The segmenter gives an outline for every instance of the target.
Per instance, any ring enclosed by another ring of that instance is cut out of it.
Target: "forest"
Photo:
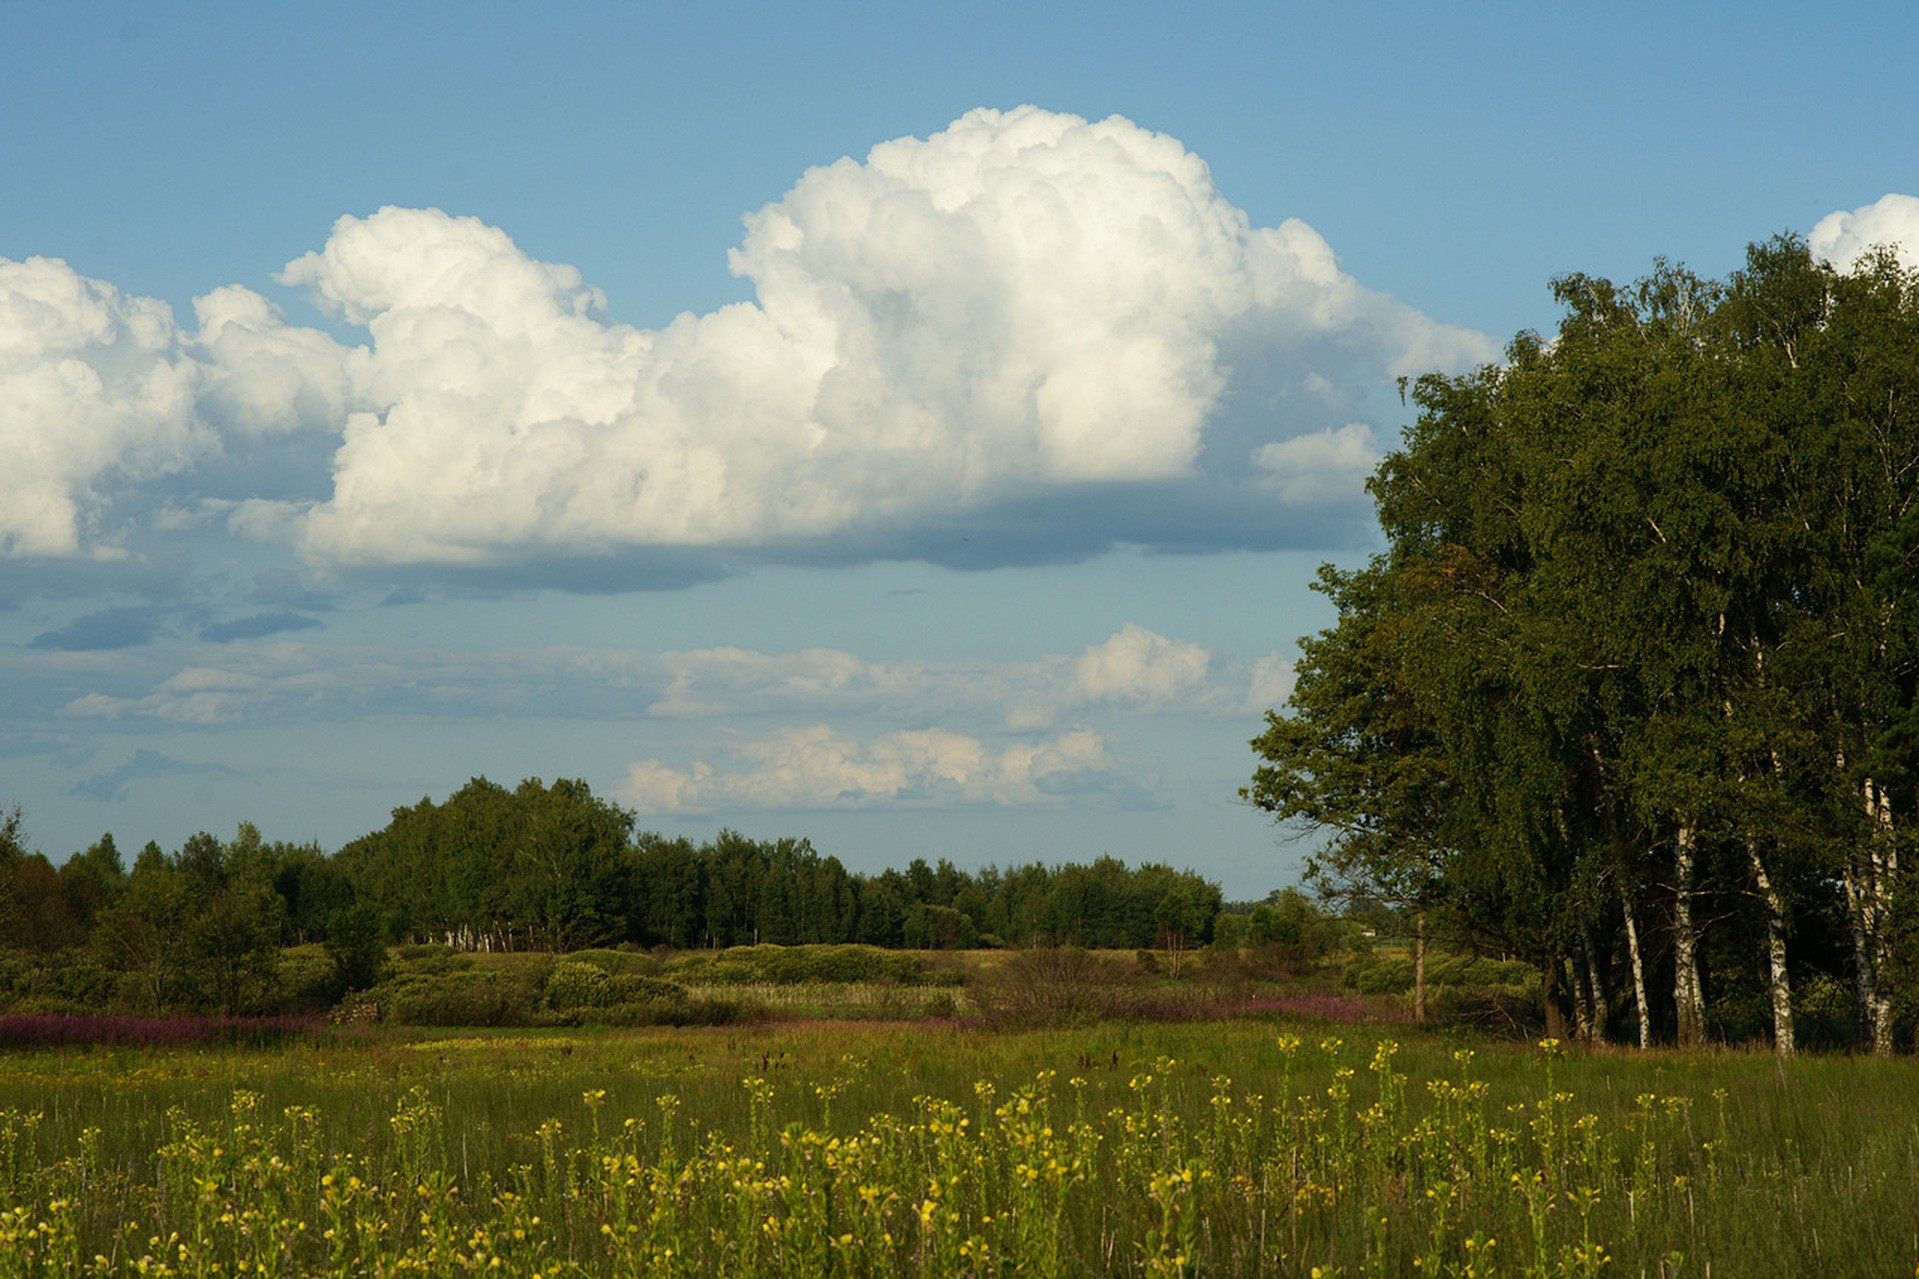
[[[946,949],[1044,944],[1098,948],[1193,947],[1210,940],[1222,897],[1217,885],[1190,871],[1101,857],[1090,864],[991,866],[973,872],[921,859],[877,874],[853,873],[803,839],[754,840],[724,828],[704,844],[635,830],[635,816],[575,780],[527,780],[510,789],[480,777],[437,804],[429,798],[394,811],[388,825],[327,854],[315,844],[270,841],[244,821],[229,840],[196,833],[171,853],[150,842],[127,865],[111,834],[59,865],[29,848],[23,813],[16,807],[0,823],[0,1006],[249,1013],[303,1002],[286,988],[282,949],[319,942],[332,964],[311,979],[322,1001],[372,984],[390,943],[435,943],[462,951],[575,951],[595,947],[702,949],[761,944],[855,943],[889,948]]]
[[[1884,250],[1843,271],[1814,259],[1800,238],[1751,245],[1742,268],[1716,281],[1664,263],[1627,288],[1578,274],[1554,282],[1563,317],[1554,335],[1518,334],[1500,366],[1401,384],[1418,418],[1370,481],[1386,548],[1359,569],[1323,568],[1317,587],[1337,607],[1337,623],[1303,642],[1295,689],[1253,744],[1261,763],[1244,796],[1280,820],[1325,834],[1310,871],[1324,891],[1373,893],[1410,911],[1431,934],[1527,957],[1538,965],[1549,1034],[1640,1043],[1766,1040],[1789,1056],[1804,1011],[1843,1012],[1858,1043],[1896,1052],[1919,1019],[1919,900],[1913,889],[1919,748],[1919,280]]]

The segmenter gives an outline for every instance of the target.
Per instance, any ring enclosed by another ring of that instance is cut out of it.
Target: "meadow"
[[[1755,1053],[1582,1051],[1404,1026],[1277,1015],[1009,1030],[956,1020],[795,1022],[691,1028],[323,1032],[270,1045],[57,1047],[0,1056],[0,1274],[10,1275],[1062,1275],[1712,1275],[1909,1274],[1919,1259],[1919,1136],[1910,1063],[1830,1055],[1782,1062]]]

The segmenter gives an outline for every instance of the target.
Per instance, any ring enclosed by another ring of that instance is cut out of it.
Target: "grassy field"
[[[818,1022],[692,1029],[394,1032],[295,1041],[276,1048],[66,1050],[0,1055],[0,1275],[92,1274],[766,1274],[1783,1275],[1912,1273],[1919,1256],[1919,1118],[1911,1063],[1835,1057],[1780,1063],[1760,1054],[1584,1054],[1385,1026],[1253,1018],[1013,1032],[942,1022]]]

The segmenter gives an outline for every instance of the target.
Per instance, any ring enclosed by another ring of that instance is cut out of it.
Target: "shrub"
[[[468,971],[475,966],[475,958],[472,954],[453,951],[451,947],[438,943],[397,947],[391,954],[399,961],[401,973],[444,974]]]
[[[347,991],[340,981],[337,967],[323,948],[317,944],[285,948],[279,953],[277,974],[278,1004],[288,1010],[313,1011],[332,1007]]]
[[[1138,1004],[1135,969],[1076,947],[1024,949],[980,975],[970,986],[971,999],[989,1023],[1000,1026],[1028,1026],[1082,1024],[1124,1015]]]
[[[545,999],[548,1006],[560,1011],[605,1007],[616,1002],[613,980],[598,966],[569,959],[555,965],[545,984]]]
[[[515,1027],[533,1025],[539,1001],[536,984],[512,974],[471,972],[448,975],[408,975],[389,980],[370,993],[379,1003],[384,1021],[407,1025],[445,1027],[458,1026]]]
[[[756,984],[763,979],[758,968],[750,963],[730,958],[711,963],[697,978],[716,985],[739,985]]]
[[[626,974],[611,979],[611,986],[614,997],[612,1002],[620,1004],[654,1002],[673,1004],[685,1002],[689,996],[684,986],[667,979],[636,974]]]
[[[665,970],[665,966],[659,958],[641,951],[628,951],[597,948],[573,952],[566,957],[571,961],[593,965],[612,977],[633,974],[656,976]]]

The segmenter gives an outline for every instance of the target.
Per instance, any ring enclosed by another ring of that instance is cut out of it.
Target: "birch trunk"
[[[1705,1043],[1706,1033],[1703,997],[1697,959],[1697,935],[1692,913],[1695,874],[1696,832],[1690,824],[1681,824],[1675,843],[1675,879],[1672,925],[1675,966],[1674,991],[1679,1047],[1694,1047]]]
[[[1770,994],[1771,998],[1775,1053],[1783,1058],[1793,1056],[1796,1048],[1785,935],[1786,919],[1782,902],[1769,877],[1755,840],[1748,837],[1746,845],[1757,889],[1766,909]]]
[[[1893,881],[1897,871],[1897,855],[1889,794],[1868,777],[1863,784],[1863,794],[1870,823],[1868,897],[1869,940],[1875,979],[1871,1010],[1873,1053],[1890,1056],[1894,1051],[1894,1020],[1888,975],[1891,969],[1889,929]]]
[[[1632,903],[1623,882],[1619,889],[1624,915],[1638,1026],[1639,1047],[1643,1050],[1651,1048],[1651,1017],[1642,956]]]
[[[1424,1023],[1426,1019],[1426,996],[1425,973],[1426,948],[1425,939],[1425,917],[1423,911],[1418,911],[1415,918],[1413,1016],[1416,1023]]]
[[[1872,931],[1869,915],[1868,892],[1863,883],[1857,856],[1847,858],[1843,876],[1843,885],[1847,908],[1846,915],[1854,951],[1856,1013],[1861,1034],[1873,1035],[1875,1010],[1879,1003],[1871,937]]]
[[[1592,1043],[1593,1025],[1590,992],[1590,973],[1582,954],[1575,953],[1571,958],[1574,1017],[1573,1033],[1576,1040],[1584,1045]]]
[[[1607,1043],[1611,1009],[1605,977],[1589,923],[1581,921],[1580,933],[1590,985],[1592,1011],[1591,1042],[1598,1044]]]

